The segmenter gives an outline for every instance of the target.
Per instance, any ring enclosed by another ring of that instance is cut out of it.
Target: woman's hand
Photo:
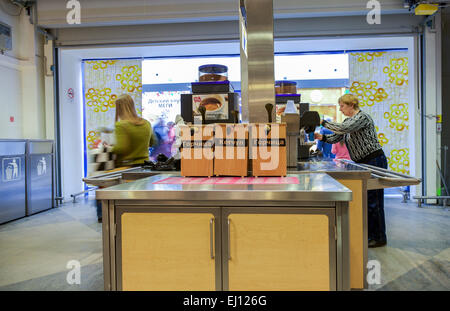
[[[322,140],[323,136],[322,134],[318,133],[315,132],[314,135],[314,139]]]

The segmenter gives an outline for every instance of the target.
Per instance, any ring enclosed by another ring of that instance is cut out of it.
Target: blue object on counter
[[[326,143],[322,141],[319,140],[317,144],[317,149],[321,151],[323,155],[323,158],[335,158],[335,155],[331,153],[332,145],[333,144]],[[321,127],[320,132],[320,134],[324,135],[325,134],[332,134],[334,133],[330,130],[323,127]]]

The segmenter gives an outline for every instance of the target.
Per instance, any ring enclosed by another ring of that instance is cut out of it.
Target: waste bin
[[[0,166],[1,170],[0,193],[0,223],[2,223],[23,217],[26,215],[26,177],[25,172],[26,144],[26,140],[0,139]]]
[[[26,165],[27,169],[27,176],[26,180],[27,184],[27,203],[26,214],[31,215],[44,210],[54,207],[53,176],[53,170],[54,148],[53,140],[28,140],[27,143]]]

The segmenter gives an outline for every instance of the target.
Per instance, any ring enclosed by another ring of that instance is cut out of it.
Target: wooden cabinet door
[[[300,214],[229,214],[224,225],[229,230],[223,237],[229,241],[223,244],[223,253],[226,257],[224,272],[224,277],[227,278],[224,288],[233,291],[273,291],[284,290],[288,291],[311,290],[332,290],[336,289],[334,218],[334,213],[331,215],[304,213]]]
[[[117,248],[120,255],[118,263],[118,279],[119,289],[126,290],[167,291],[203,291],[216,290],[216,269],[215,265],[216,259],[215,244],[214,215],[209,213],[148,213],[126,212],[120,216],[120,238],[116,241],[121,245]]]

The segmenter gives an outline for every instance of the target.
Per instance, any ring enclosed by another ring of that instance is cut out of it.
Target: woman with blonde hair
[[[134,102],[131,96],[127,94],[123,94],[118,97],[115,102],[116,106],[115,122],[115,133],[116,143],[113,147],[112,152],[118,156],[116,161],[118,166],[137,166],[144,163],[144,161],[149,159],[149,146],[154,146],[157,142],[150,123],[137,115]]]
[[[144,163],[144,161],[149,159],[149,147],[153,146],[158,142],[153,132],[150,122],[138,116],[135,109],[135,105],[131,96],[127,94],[122,94],[115,101],[116,108],[115,119],[115,144],[112,149],[111,152],[117,155],[116,163],[116,167],[123,166],[138,166]],[[100,201],[97,201],[97,212],[98,222],[102,222],[102,213]]]
[[[328,143],[334,144],[343,141],[347,148],[351,159],[357,163],[363,163],[387,169],[387,160],[378,139],[374,123],[370,115],[360,110],[358,98],[354,95],[350,94],[345,94],[338,99],[340,110],[347,118],[341,123],[326,121],[322,121],[322,125],[335,133],[327,136],[315,133],[315,138]],[[368,247],[377,247],[386,245],[387,240],[386,235],[384,209],[384,190],[368,190]]]

